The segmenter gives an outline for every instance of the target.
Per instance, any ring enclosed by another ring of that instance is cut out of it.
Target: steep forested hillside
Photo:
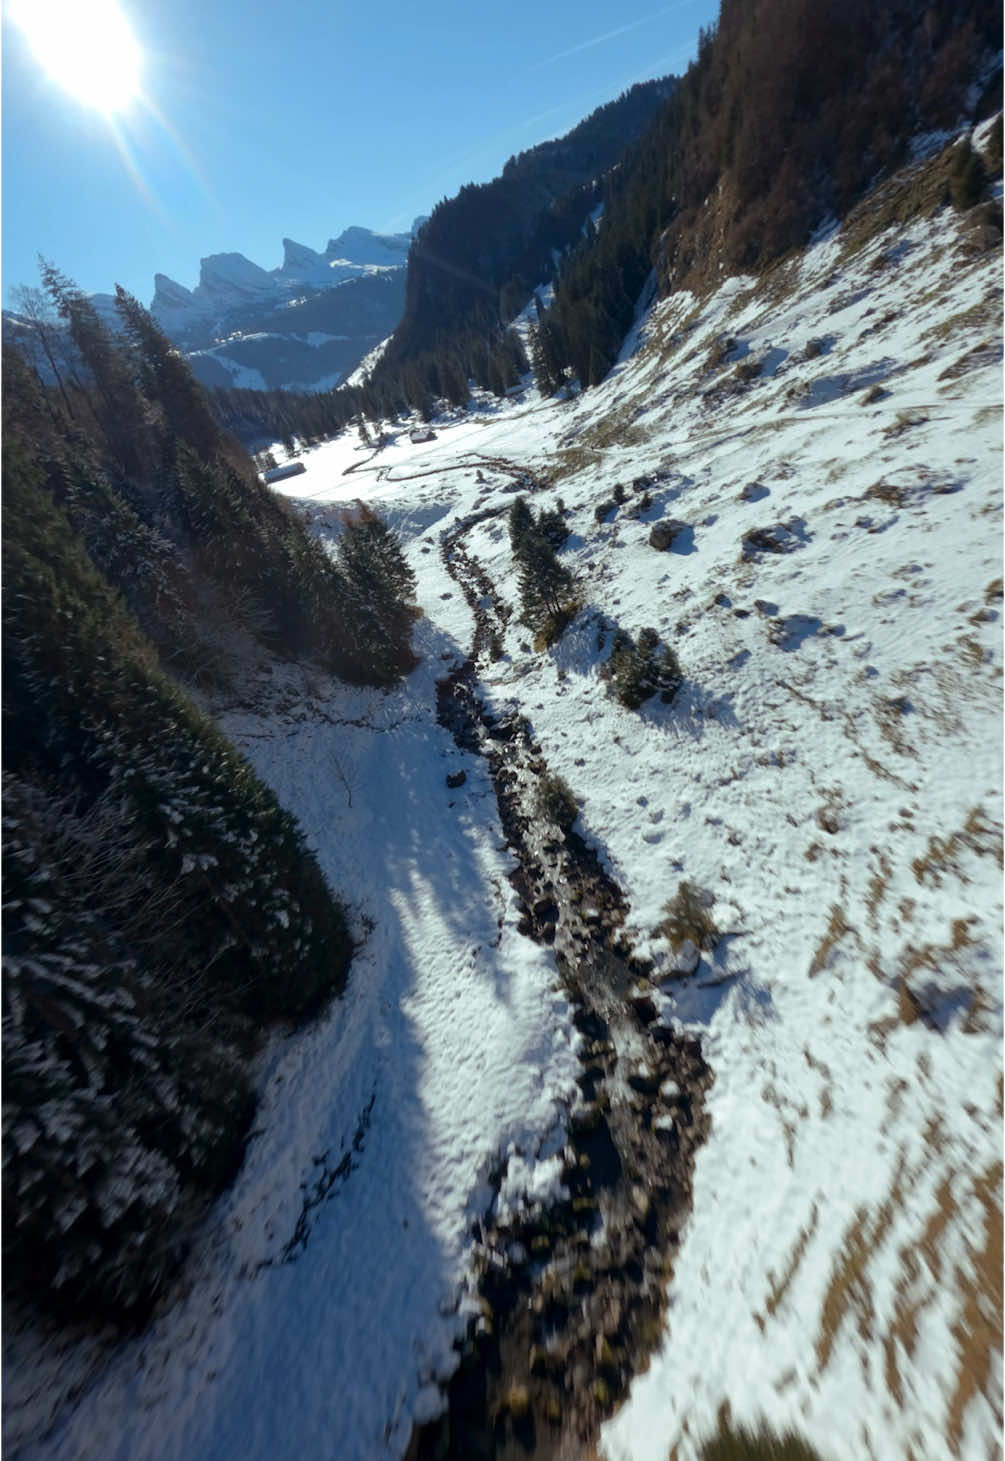
[[[166,671],[195,684],[220,683],[241,654],[305,657],[357,681],[386,685],[411,666],[412,579],[393,538],[372,514],[347,526],[336,566],[291,510],[261,486],[245,453],[218,429],[187,366],[137,301],[119,291],[124,337],[113,341],[83,294],[51,267],[45,281],[77,345],[72,375],[49,388],[13,350],[4,363],[4,1145],[4,1247],[8,1288],[62,1308],[118,1316],[140,1312],[152,1302],[207,1200],[237,1170],[254,1101],[244,1065],[264,1020],[304,1013],[342,984],[351,950],[344,917],[293,820]]]
[[[466,333],[476,332],[492,336],[525,305],[534,286],[552,273],[554,251],[560,252],[578,237],[591,208],[599,201],[601,176],[614,165],[674,89],[672,78],[640,84],[594,113],[562,139],[544,143],[509,160],[500,177],[487,184],[464,186],[456,197],[441,202],[423,226],[410,251],[403,318],[389,344],[376,375],[379,380],[389,367],[433,353],[456,351]]]
[[[877,7],[862,0],[841,4],[803,0],[723,0],[717,27],[702,35],[697,58],[654,123],[607,185],[603,225],[560,271],[555,300],[538,335],[536,362],[544,386],[556,388],[568,367],[584,386],[598,382],[616,360],[644,282],[655,267],[661,292],[685,286],[704,290],[726,274],[761,269],[788,250],[804,245],[813,229],[828,218],[841,218],[865,187],[903,161],[916,135],[989,115],[1000,105],[1001,75],[974,90],[974,80],[1001,49],[1000,12],[989,0],[939,1],[925,7],[903,0]],[[975,204],[983,191],[973,179],[959,201]],[[991,210],[1000,228],[1000,209]]]

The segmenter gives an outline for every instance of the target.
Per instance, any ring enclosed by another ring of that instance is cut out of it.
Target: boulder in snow
[[[658,551],[664,551],[670,548],[677,537],[688,530],[689,525],[680,520],[672,519],[666,519],[653,525],[650,531],[649,540],[649,545]]]

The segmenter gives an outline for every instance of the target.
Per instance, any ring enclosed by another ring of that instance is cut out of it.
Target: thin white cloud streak
[[[589,39],[541,61],[535,63],[527,69],[533,71],[570,57],[624,35],[672,12],[681,10],[695,3],[697,0],[677,0],[677,2],[603,34]]]

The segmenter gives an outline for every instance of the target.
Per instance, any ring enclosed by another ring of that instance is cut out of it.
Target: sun
[[[38,62],[48,77],[81,103],[109,115],[121,111],[139,95],[143,55],[124,16],[114,0],[19,0],[11,6],[11,16],[24,34]]]

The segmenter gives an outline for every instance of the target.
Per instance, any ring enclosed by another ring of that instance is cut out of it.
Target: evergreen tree
[[[97,394],[96,416],[103,430],[108,447],[125,472],[142,471],[150,462],[143,429],[146,422],[146,412],[123,354],[117,347],[87,296],[52,264],[42,258],[40,265],[43,284],[56,309],[65,321]]]
[[[535,531],[523,539],[519,556],[518,581],[520,590],[524,622],[534,631],[545,632],[551,622],[560,618],[567,609],[573,590],[573,579],[571,573],[557,558],[551,546],[542,534]]]
[[[339,595],[344,611],[353,624],[355,649],[362,675],[378,683],[390,682],[413,667],[416,661],[410,647],[410,634],[417,612],[414,605],[415,577],[392,530],[370,509],[360,502],[354,514],[346,517],[338,542],[337,553],[341,579]]]
[[[519,556],[525,541],[534,529],[534,515],[525,498],[521,495],[514,498],[507,515],[507,520],[511,549],[515,556]]]
[[[563,383],[564,378],[556,347],[554,330],[546,318],[530,329],[531,359],[535,376],[539,390],[546,396],[553,395]]]
[[[68,420],[74,420],[74,413],[68,395],[64,378],[65,364],[61,365],[58,359],[61,353],[52,310],[41,289],[20,285],[14,292],[14,299],[18,312],[30,321],[33,327],[33,335],[55,381]]]
[[[116,284],[116,308],[140,366],[140,386],[147,398],[159,405],[170,430],[199,454],[207,455],[220,444],[220,430],[209,409],[204,391],[195,378],[187,362],[162,332],[151,314],[128,292]]]
[[[150,1302],[182,1247],[190,1224],[238,1165],[252,1104],[240,1056],[262,1018],[305,1011],[340,982],[350,951],[344,920],[292,820],[222,737],[159,671],[156,653],[110,588],[12,430],[4,431],[3,649],[5,665],[4,1010],[4,1278],[74,1311],[133,1314]],[[67,496],[99,489],[80,474]]]
[[[564,515],[561,498],[554,509],[540,511],[536,526],[536,530],[543,535],[553,549],[557,550],[562,547],[570,535],[570,529]]]
[[[661,650],[656,629],[646,628],[640,630],[637,643],[620,627],[615,633],[608,663],[608,671],[617,698],[626,708],[636,709],[658,692],[665,703],[671,702],[684,680],[676,653],[668,646]]]

